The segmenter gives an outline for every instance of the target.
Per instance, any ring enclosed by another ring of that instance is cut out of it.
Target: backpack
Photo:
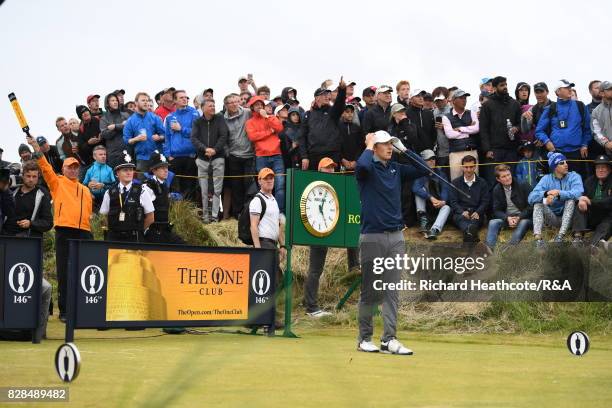
[[[557,103],[555,102],[551,102],[549,106],[548,117],[550,122],[549,123],[547,131],[547,134],[550,135],[552,130],[552,119],[557,113]],[[575,101],[579,110],[580,115],[582,120],[582,122],[584,122],[585,116],[585,106],[583,102],[579,101]]]
[[[258,192],[253,198],[246,203],[241,212],[239,216],[238,223],[238,236],[241,241],[246,245],[253,245],[253,242],[250,228],[251,224],[250,217],[250,211],[249,209],[251,201],[256,198],[260,200],[262,209],[260,216],[260,221],[264,217],[266,210],[266,205],[265,198]]]

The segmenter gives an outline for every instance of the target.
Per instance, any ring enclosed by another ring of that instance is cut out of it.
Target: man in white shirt
[[[145,185],[133,184],[134,170],[136,166],[129,155],[124,151],[124,160],[114,168],[118,180],[118,183],[105,192],[99,213],[107,216],[108,233],[105,238],[110,241],[139,242],[143,240],[144,233],[154,221],[154,206],[152,200],[154,193]]]

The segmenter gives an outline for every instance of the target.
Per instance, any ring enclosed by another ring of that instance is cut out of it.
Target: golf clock
[[[328,183],[321,181],[314,181],[305,188],[301,197],[300,204],[300,216],[303,224],[307,231],[314,236],[319,237],[324,237],[330,235],[336,227],[339,219],[339,202],[337,194],[334,188]]]

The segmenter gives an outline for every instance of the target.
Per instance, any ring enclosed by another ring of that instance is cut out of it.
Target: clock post
[[[355,177],[351,174],[326,173],[320,172],[288,169],[286,179],[286,212],[285,243],[287,250],[287,266],[284,277],[285,301],[285,337],[297,337],[291,330],[292,299],[293,295],[292,291],[293,277],[291,264],[292,245],[324,246],[345,248],[358,246],[361,207]]]

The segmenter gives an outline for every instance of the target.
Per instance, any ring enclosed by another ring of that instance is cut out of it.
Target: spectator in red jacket
[[[285,180],[283,175],[285,170],[281,151],[279,134],[283,131],[283,125],[275,115],[268,115],[265,109],[265,99],[261,96],[256,96],[251,98],[247,106],[252,110],[252,116],[246,123],[246,127],[247,137],[254,143],[256,158],[256,169],[258,171],[266,167],[271,168],[275,174],[275,198],[278,203],[281,213],[284,213],[285,203],[284,198],[285,194],[284,189]]]
[[[172,87],[164,89],[161,93],[160,98],[160,102],[159,106],[155,109],[154,113],[158,115],[162,120],[163,123],[166,117],[166,116],[176,110],[173,95],[176,90]]]

